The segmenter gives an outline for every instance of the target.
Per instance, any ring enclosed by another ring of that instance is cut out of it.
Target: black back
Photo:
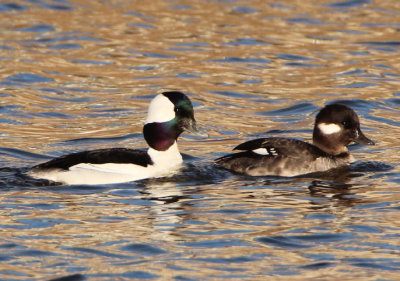
[[[78,164],[82,163],[95,164],[116,163],[121,164],[130,164],[128,163],[139,165],[145,167],[153,163],[149,155],[145,151],[135,150],[123,148],[112,148],[110,149],[99,149],[90,151],[86,151],[74,153],[56,158],[47,162],[38,165],[33,167],[33,169],[60,169],[67,170],[71,167]]]

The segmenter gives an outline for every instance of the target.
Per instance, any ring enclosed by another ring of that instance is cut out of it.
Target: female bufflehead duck
[[[31,177],[49,180],[65,184],[105,184],[127,182],[153,177],[158,177],[167,175],[178,168],[183,161],[177,145],[177,139],[184,130],[200,135],[196,127],[192,103],[187,96],[179,92],[165,92],[156,96],[149,105],[147,118],[143,130],[144,137],[149,146],[148,151],[144,151],[122,148],[100,149],[75,153],[59,157],[33,167],[28,173]]]
[[[354,159],[350,154],[347,147],[351,142],[356,142],[362,144],[374,145],[374,142],[366,137],[361,131],[358,116],[352,109],[344,105],[338,104],[331,104],[323,108],[316,117],[313,133],[313,144],[294,139],[280,138],[262,138],[248,141],[237,146],[235,150],[243,150],[243,152],[227,155],[216,160],[216,163],[227,169],[240,173],[255,176],[273,175],[278,176],[294,176],[316,172],[324,171],[351,163]]]

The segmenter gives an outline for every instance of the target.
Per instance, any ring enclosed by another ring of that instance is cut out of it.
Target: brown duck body
[[[294,139],[282,138],[262,138],[248,141],[237,146],[234,150],[241,150],[242,152],[232,154],[216,159],[216,163],[227,169],[231,170],[238,173],[254,176],[272,175],[279,176],[296,176],[315,172],[319,172],[347,165],[355,160],[350,154],[347,147],[351,142],[356,142],[364,144],[375,144],[365,136],[361,131],[358,117],[352,109],[344,105],[338,104],[333,104],[325,107],[320,111],[316,118],[313,134],[313,144]]]
[[[226,168],[235,172],[254,176],[273,175],[290,177],[313,172],[322,171],[349,164],[354,158],[347,152],[334,156],[326,153],[317,147],[311,144],[294,139],[276,138],[262,138],[245,142],[234,149],[244,151],[229,155],[217,159],[216,163]]]

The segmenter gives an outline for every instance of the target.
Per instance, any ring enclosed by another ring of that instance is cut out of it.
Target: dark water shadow
[[[88,279],[83,275],[81,274],[73,274],[71,275],[65,276],[52,279],[48,280],[49,281],[83,281]]]

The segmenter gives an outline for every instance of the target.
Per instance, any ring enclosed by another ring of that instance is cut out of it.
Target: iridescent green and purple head
[[[174,144],[177,139],[182,132],[185,131],[198,136],[205,136],[205,134],[200,132],[197,128],[193,110],[193,106],[189,98],[181,92],[175,91],[170,91],[158,95],[150,102],[146,123],[143,129],[144,138],[150,147],[159,151],[164,151]]]

